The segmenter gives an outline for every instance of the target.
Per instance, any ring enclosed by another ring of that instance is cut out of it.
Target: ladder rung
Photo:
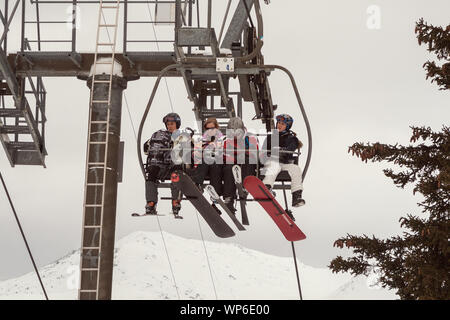
[[[112,65],[113,63],[114,62],[106,61],[98,61],[94,63],[99,64],[105,64]]]
[[[106,144],[106,141],[102,142],[95,141],[97,142],[89,142],[89,144]]]
[[[115,27],[118,25],[116,24],[100,24],[99,27]]]
[[[102,207],[102,205],[100,204],[85,204],[85,207]]]
[[[105,184],[99,183],[87,183],[87,186],[102,186]]]
[[[84,228],[94,229],[95,228],[101,228],[101,226],[99,225],[87,225],[89,226],[84,226]]]
[[[102,121],[96,120],[98,121],[91,121],[91,123],[101,123],[105,124],[109,122],[107,121]]]
[[[101,6],[101,8],[107,8],[108,9],[117,8],[120,6]]]
[[[99,271],[99,268],[81,268],[81,271]]]
[[[107,100],[92,100],[92,103],[109,103],[109,101]]]
[[[97,43],[97,46],[112,46],[116,43]]]
[[[100,165],[105,166],[105,162],[89,162],[88,165]]]
[[[99,251],[100,247],[82,247],[82,250],[91,250],[98,249]]]
[[[110,81],[108,80],[95,80],[94,78],[94,82],[97,83],[110,83]]]
[[[97,292],[97,290],[91,290],[81,289],[78,291],[83,292]]]

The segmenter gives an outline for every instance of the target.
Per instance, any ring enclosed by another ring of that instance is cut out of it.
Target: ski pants
[[[272,187],[275,182],[278,175],[281,171],[288,171],[291,178],[291,193],[299,190],[303,190],[302,175],[302,170],[298,165],[294,164],[287,164],[281,163],[277,160],[269,159],[267,163],[265,164],[264,169],[264,173],[265,179],[264,177],[263,183]]]
[[[236,198],[236,186],[232,169],[234,165],[232,164],[226,164],[224,168],[223,179],[224,183],[223,194],[223,198],[227,197]],[[241,169],[242,181],[246,177],[250,175],[255,175],[256,171],[256,164],[240,164]]]
[[[145,189],[146,199],[147,203],[151,202],[158,203],[158,180],[164,178],[160,175],[164,175],[164,171],[167,171],[168,168],[166,168],[159,166],[147,166],[147,176],[145,184]],[[172,199],[181,199],[181,191],[172,184],[171,185],[171,195]],[[179,168],[174,167],[169,170],[170,174],[171,173]]]
[[[214,188],[220,197],[222,195],[223,187],[222,183],[223,171],[223,166],[225,165],[219,164],[205,164],[203,163],[198,165],[196,169],[192,171],[192,175],[191,177],[194,182],[198,184],[203,184],[204,181],[207,174],[209,173],[210,183]]]

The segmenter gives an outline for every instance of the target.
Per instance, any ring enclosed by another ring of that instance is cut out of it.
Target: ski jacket
[[[301,144],[295,133],[289,130],[279,133],[279,162],[286,164],[294,162],[294,156],[293,152],[300,148]],[[276,148],[278,146],[271,146],[271,135],[267,135],[265,142],[264,140],[263,151],[267,151],[267,155],[270,157],[272,156],[273,148]],[[289,153],[284,153],[281,151],[289,151]]]
[[[257,137],[246,132],[241,136],[235,136],[229,137],[225,139],[223,148],[224,150],[224,162],[227,164],[258,164],[258,142]]]
[[[157,131],[152,135],[150,139],[145,142],[143,148],[144,148],[144,152],[147,156],[147,166],[152,165],[172,165],[171,156],[171,148],[173,147],[172,134],[170,131],[163,129]]]

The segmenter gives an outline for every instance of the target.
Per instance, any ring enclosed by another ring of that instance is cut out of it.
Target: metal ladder
[[[108,160],[108,143],[110,131],[110,118],[111,90],[114,68],[115,49],[116,45],[120,0],[116,0],[115,6],[100,0],[96,42],[90,99],[89,121],[85,181],[85,187],[82,243],[81,248],[80,279],[79,299],[88,297],[92,299],[95,293],[95,299],[99,299],[99,286],[101,259],[103,217],[104,213],[105,185]],[[107,99],[94,100],[94,91],[97,84],[109,85]],[[94,105],[98,108],[107,108],[103,119],[93,119]],[[110,66],[109,78],[105,75],[96,75],[98,65]],[[109,42],[100,42],[100,32],[106,28],[108,34]],[[94,188],[97,196],[92,199],[87,199],[88,188]],[[97,155],[102,155],[103,160],[99,159],[94,160],[90,158],[92,148]],[[111,9],[115,13],[111,22],[106,21],[105,12],[111,13]],[[110,38],[108,27],[113,29],[113,39]],[[82,282],[83,276],[91,280],[87,284]],[[110,52],[100,51],[103,47],[110,48]],[[96,283],[94,288],[91,283]],[[99,182],[99,176],[103,177]]]

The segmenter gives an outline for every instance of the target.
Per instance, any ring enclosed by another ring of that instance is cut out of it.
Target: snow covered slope
[[[113,287],[113,299],[281,299],[299,299],[293,259],[273,256],[232,244],[205,242],[205,248],[202,241],[182,238],[168,233],[150,232],[135,232],[116,242]],[[366,278],[354,278],[344,274],[332,274],[330,270],[310,267],[298,262],[303,295],[304,299],[396,299],[397,297],[392,291],[370,288]],[[79,280],[79,251],[75,251],[40,270],[50,299],[77,299],[77,284]],[[34,272],[18,278],[0,282],[0,299],[42,299],[43,295]],[[166,243],[171,260],[169,264],[163,242],[162,235]],[[178,288],[174,286],[174,277]]]

